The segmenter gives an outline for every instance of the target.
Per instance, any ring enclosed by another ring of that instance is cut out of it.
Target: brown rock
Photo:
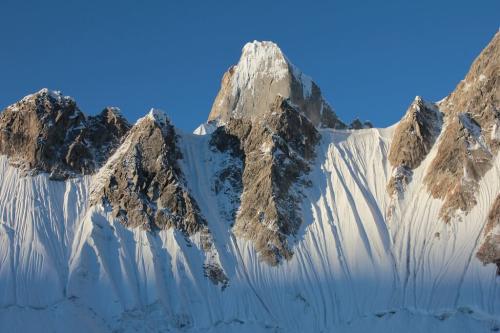
[[[497,275],[500,275],[500,195],[498,195],[492,206],[488,215],[487,223],[484,231],[484,235],[482,243],[477,253],[477,258],[482,261],[485,265],[493,263],[497,265]]]
[[[254,42],[244,46],[238,65],[232,67],[224,74],[219,92],[215,100],[208,120],[216,120],[225,123],[234,118],[242,118],[253,121],[258,120],[269,110],[277,95],[281,95],[295,105],[316,126],[335,128],[346,128],[345,124],[339,120],[328,103],[323,98],[319,87],[308,77],[302,73],[286,58],[277,45],[271,42]]]
[[[391,144],[389,152],[388,159],[394,169],[393,174],[387,186],[387,190],[390,195],[402,195],[413,174],[413,170],[418,167],[428,154],[440,132],[442,125],[442,116],[435,105],[425,102],[421,97],[417,96],[409,108],[406,114],[396,127]]]
[[[119,143],[129,127],[127,121],[119,115],[116,109],[107,109],[100,115],[93,117],[86,117],[79,109],[74,100],[59,93],[43,89],[37,93],[28,96],[4,110],[0,115],[0,154],[8,156],[10,163],[18,167],[26,173],[33,174],[44,172],[50,173],[53,179],[64,179],[77,175],[94,173],[104,162]]]
[[[221,150],[230,148],[237,154],[241,154],[243,162],[242,189],[241,202],[234,227],[235,234],[253,241],[263,260],[273,265],[278,264],[282,258],[289,259],[292,255],[287,238],[296,234],[302,222],[299,210],[300,194],[293,186],[297,185],[306,186],[307,182],[301,178],[310,171],[309,163],[315,156],[314,148],[319,139],[319,134],[312,123],[286,99],[278,96],[270,109],[261,120],[252,122],[244,119],[230,119],[224,127],[220,127],[214,134],[213,142]],[[221,142],[232,142],[224,147]],[[235,149],[238,141],[240,147]],[[222,138],[233,138],[227,141]]]
[[[445,115],[445,129],[435,157],[424,180],[430,192],[435,198],[444,199],[441,216],[445,221],[450,221],[457,209],[467,213],[476,203],[475,196],[479,182],[487,171],[491,168],[492,162],[498,151],[500,141],[500,31],[482,52],[474,62],[465,79],[458,85],[453,93],[440,103],[439,108]]]
[[[187,235],[191,235],[206,228],[206,222],[202,216],[195,201],[190,195],[177,162],[182,156],[176,144],[177,138],[174,128],[163,114],[153,109],[148,115],[140,120],[129,132],[122,146],[105,166],[98,177],[102,185],[92,193],[93,203],[103,202],[112,206],[114,215],[122,221],[128,227],[142,227],[149,230],[154,229],[166,229],[173,227]]]

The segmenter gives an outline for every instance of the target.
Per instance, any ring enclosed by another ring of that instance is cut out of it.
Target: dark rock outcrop
[[[292,256],[287,237],[295,235],[302,222],[299,209],[300,197],[300,187],[309,185],[303,177],[310,171],[309,163],[315,156],[314,149],[319,140],[319,133],[309,119],[287,99],[278,96],[269,111],[265,113],[260,121],[251,121],[246,119],[232,118],[214,133],[212,141],[219,150],[229,150],[240,156],[243,162],[242,187],[241,202],[234,227],[235,234],[253,241],[261,259],[273,265],[278,264],[282,258],[288,259]]]
[[[373,128],[373,126],[371,122],[367,121],[363,122],[357,118],[350,123],[350,124],[348,128],[353,130],[364,129]]]
[[[121,114],[119,109],[112,107],[107,107],[99,115],[87,117],[85,126],[80,134],[69,148],[68,154],[69,160],[77,160],[85,151],[89,151],[92,156],[91,163],[85,169],[95,172],[106,162],[110,155],[118,146],[121,142],[121,140],[127,133],[131,127],[127,120]]]
[[[99,169],[119,143],[130,127],[126,120],[120,115],[117,109],[107,108],[100,115],[93,117],[86,117],[79,109],[74,100],[57,92],[43,89],[6,108],[0,115],[0,153],[7,156],[11,164],[30,174],[45,172],[49,173],[53,179],[64,179],[78,175],[94,173]]]

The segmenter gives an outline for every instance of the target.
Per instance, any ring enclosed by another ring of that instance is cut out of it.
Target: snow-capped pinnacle
[[[58,98],[62,97],[62,92],[58,90],[51,90],[47,88],[42,88],[42,89],[35,93],[34,95],[40,95],[45,94],[50,96],[54,98]]]
[[[144,116],[142,118],[138,119],[132,130],[142,131],[142,128],[147,127],[151,124],[154,124],[160,128],[164,134],[164,135],[168,135],[171,131],[172,127],[171,122],[169,118],[164,111],[155,108],[151,108],[149,112]]]
[[[275,80],[279,80],[293,75],[296,81],[300,82],[303,88],[303,93],[305,98],[311,96],[312,92],[312,79],[308,76],[302,73],[284,54],[277,44],[271,41],[254,41],[244,45],[238,65],[234,69],[238,84],[233,87],[233,94],[238,92],[241,87],[252,84],[252,80],[260,76],[270,76]]]
[[[406,113],[403,119],[407,118],[408,117],[414,117],[415,112],[421,112],[423,108],[424,109],[425,109],[436,112],[438,111],[436,104],[429,102],[428,102],[420,96],[417,95],[414,99]]]
[[[67,102],[74,102],[73,98],[69,96],[64,96],[61,91],[55,90],[51,90],[47,88],[43,88],[38,91],[34,93],[28,95],[23,98],[22,98],[20,102],[26,102],[33,99],[33,98],[40,97],[50,97],[50,98],[58,103]]]
[[[233,89],[238,89],[238,87],[243,87],[251,83],[251,80],[258,75],[269,75],[277,79],[285,77],[289,72],[289,67],[286,59],[280,48],[275,43],[268,41],[258,42],[260,41],[253,41],[255,42],[248,43],[243,47],[242,54],[238,64],[235,68],[235,72],[237,84]]]
[[[338,120],[332,109],[322,96],[319,88],[312,80],[293,65],[274,42],[266,41],[255,41],[244,45],[238,64],[230,68],[223,77],[220,91],[213,105],[209,120],[216,120],[225,124],[230,118],[246,118],[252,120],[261,119],[264,114],[270,111],[270,107],[278,95],[288,98],[316,126],[338,128],[346,128],[345,124]]]
[[[165,113],[165,112],[159,109],[153,108],[151,108],[147,115],[149,118],[158,122],[164,123],[169,122],[168,116]]]
[[[122,112],[120,108],[118,107],[113,106],[109,106],[105,108],[108,111],[112,113],[116,116],[124,117]]]
[[[0,116],[0,155],[5,155],[24,172],[29,174],[44,173],[49,173],[53,179],[66,179],[75,176],[94,173],[106,160],[128,130],[129,126],[125,119],[116,116],[112,110],[106,109],[97,116],[86,116],[78,107],[74,100],[58,91],[54,91],[44,88],[24,98],[20,101],[8,107]]]
[[[143,117],[137,120],[136,124],[138,124],[144,121],[152,121],[156,123],[161,126],[164,126],[170,123],[170,120],[164,111],[161,110],[156,108],[151,108],[149,112]]]

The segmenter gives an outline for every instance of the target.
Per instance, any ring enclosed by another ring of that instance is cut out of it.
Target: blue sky
[[[164,109],[180,129],[191,130],[206,119],[218,90],[222,76],[229,66],[237,62],[243,45],[250,40],[271,40],[277,43],[292,62],[315,80],[340,117],[346,121],[356,117],[370,120],[378,127],[388,126],[400,119],[416,94],[434,102],[447,95],[464,76],[472,61],[500,27],[500,1],[496,0],[346,1],[198,1],[66,0],[54,1],[2,0],[0,6],[0,109],[43,87],[61,91],[74,97],[84,112],[94,115],[107,105],[119,106],[130,121],[134,121],[153,107]]]

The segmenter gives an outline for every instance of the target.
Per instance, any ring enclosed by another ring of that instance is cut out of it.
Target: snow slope
[[[231,231],[229,212],[236,208],[231,200],[234,193],[214,195],[214,176],[231,158],[209,148],[210,135],[181,134],[180,141],[183,155],[181,166],[189,188],[209,224],[222,267],[230,281],[226,289],[219,288],[203,275],[204,255],[198,238],[188,239],[173,230],[152,233],[137,229],[129,230],[114,220],[106,207],[88,207],[88,191],[99,178],[84,177],[62,182],[52,181],[44,174],[33,177],[21,177],[18,171],[9,166],[6,157],[0,157],[0,320],[0,331],[95,332],[175,331],[204,332],[306,332],[334,331],[347,332],[369,331],[373,332],[408,331],[410,326],[414,332],[487,332],[500,329],[500,282],[496,277],[494,265],[484,266],[474,257],[488,210],[500,189],[499,160],[481,181],[477,205],[462,221],[446,224],[438,220],[440,201],[433,199],[423,186],[422,179],[435,153],[435,148],[416,170],[403,199],[395,204],[385,190],[392,169],[386,159],[394,127],[351,131],[321,130],[322,140],[318,147],[315,165],[309,177],[313,185],[303,190],[302,214],[305,222],[293,243],[294,254],[291,260],[274,267],[259,262],[252,243],[235,237]],[[390,219],[386,213],[392,204],[395,209]]]

